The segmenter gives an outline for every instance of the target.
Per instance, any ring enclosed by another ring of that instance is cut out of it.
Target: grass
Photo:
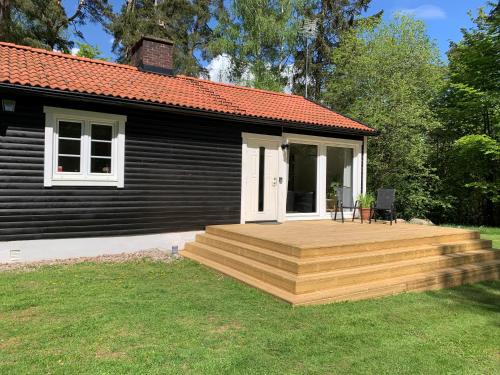
[[[84,264],[44,267],[34,272],[6,272],[0,275],[0,374],[140,374],[176,374],[181,373],[226,374],[279,374],[454,373],[487,374],[500,373],[500,282],[490,282],[436,292],[406,294],[375,300],[310,307],[293,308],[257,290],[245,286],[184,259],[170,264],[148,261],[117,264]]]
[[[399,374],[430,373],[489,374],[500,373],[500,282],[488,282],[433,292],[405,294],[374,300],[309,307],[293,308],[265,294],[187,260],[165,263],[145,260],[122,263],[84,263],[73,265],[46,266],[30,272],[14,271],[0,273],[0,374],[176,374],[183,373],[206,374]]]

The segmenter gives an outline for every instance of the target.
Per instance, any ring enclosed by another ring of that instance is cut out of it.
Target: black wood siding
[[[198,230],[210,224],[236,223],[240,221],[241,158],[241,131],[273,134],[281,134],[281,128],[243,125],[208,119],[124,109],[110,108],[58,101],[41,101],[34,97],[19,97],[15,114],[0,112],[0,241],[71,237],[123,235]],[[43,105],[47,105],[127,115],[125,157],[125,186],[122,190],[115,187],[59,187],[45,188],[43,184],[44,164],[44,122]]]

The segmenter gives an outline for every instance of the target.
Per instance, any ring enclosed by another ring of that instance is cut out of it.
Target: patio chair
[[[371,205],[370,210],[370,217],[369,222],[371,223],[372,217],[377,222],[377,215],[380,211],[389,213],[390,217],[390,225],[392,225],[392,221],[397,222],[395,207],[395,189],[389,188],[381,188],[377,190],[377,195],[375,203]]]
[[[342,223],[344,223],[344,214],[343,209],[354,209],[352,219],[353,222],[357,208],[359,212],[358,200],[354,201],[353,198],[352,187],[340,187],[336,189],[336,198],[337,198],[334,210],[335,210],[334,215],[334,220],[337,221],[337,213],[340,208]],[[362,216],[360,221],[363,222]]]

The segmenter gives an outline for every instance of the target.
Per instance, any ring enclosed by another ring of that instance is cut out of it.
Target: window
[[[126,117],[117,115],[49,107],[45,107],[44,111],[46,115],[45,136],[45,152],[44,185],[48,187],[60,185],[69,186],[124,186],[124,132]]]
[[[326,146],[326,185],[327,209],[333,209],[335,203],[334,199],[340,199],[334,195],[336,195],[336,188],[346,188],[350,189],[351,197],[354,203],[356,197],[354,196],[353,185],[353,148],[337,147]],[[348,201],[347,204],[353,204]],[[350,191],[346,189],[345,192]],[[343,197],[344,200],[348,198]]]
[[[312,213],[316,212],[317,174],[318,145],[306,144],[291,144],[289,150],[289,165],[288,182],[287,203],[286,208],[288,213]]]
[[[362,148],[363,144],[361,140],[314,136],[284,133],[282,142],[289,145],[285,156],[288,163],[286,202],[282,201],[282,206],[286,206],[285,214],[288,220],[295,220],[319,218],[329,218],[335,202],[335,187],[349,188],[354,199],[363,191],[364,181],[362,175],[363,164]],[[350,215],[353,210],[346,210],[345,214]]]
[[[259,147],[259,171],[258,194],[258,212],[263,212],[264,210],[264,192],[265,188],[264,184],[265,176],[265,147]]]

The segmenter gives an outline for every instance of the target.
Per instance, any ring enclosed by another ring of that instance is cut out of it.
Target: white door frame
[[[282,141],[282,136],[275,136],[242,132],[242,161],[241,184],[241,208],[240,223],[244,224],[246,220],[245,214],[246,212],[246,193],[248,195],[246,183],[248,167],[246,157],[249,140],[262,141],[270,141],[277,142],[280,146]],[[276,172],[278,181],[277,202],[277,221],[281,223],[284,219],[284,214],[286,210],[286,199],[285,170],[286,164],[281,148],[279,148],[278,157],[278,169]]]
[[[281,136],[275,136],[242,132],[242,165],[241,188],[241,214],[240,223],[245,224],[246,171],[245,158],[247,150],[248,139],[277,141],[281,144],[299,143],[304,144],[313,144],[318,146],[317,175],[317,213],[300,213],[286,214],[286,201],[288,182],[288,152],[280,148],[278,168],[278,178],[281,182],[278,183],[278,190],[277,207],[278,213],[277,218],[278,222],[283,222],[289,220],[307,220],[330,219],[330,215],[326,210],[326,150],[327,146],[353,148],[353,193],[356,197],[361,191],[366,192],[366,137],[364,141],[358,140],[313,136],[291,133],[285,133]],[[345,216],[350,217],[351,213],[346,212]],[[363,179],[360,178],[363,173]]]
[[[362,192],[361,180],[363,151],[362,140],[357,140],[306,135],[291,133],[283,133],[283,142],[286,144],[309,144],[318,146],[317,173],[317,185],[316,204],[317,212],[313,213],[296,213],[286,214],[286,205],[284,215],[286,220],[309,220],[330,219],[331,215],[326,210],[326,153],[327,147],[336,147],[349,148],[353,149],[353,187],[352,185],[354,198]],[[287,159],[285,165],[286,177],[285,186],[288,186],[288,161]],[[345,212],[344,217],[352,217],[352,212]],[[366,182],[366,174],[364,179]],[[287,192],[285,190],[285,197]]]

